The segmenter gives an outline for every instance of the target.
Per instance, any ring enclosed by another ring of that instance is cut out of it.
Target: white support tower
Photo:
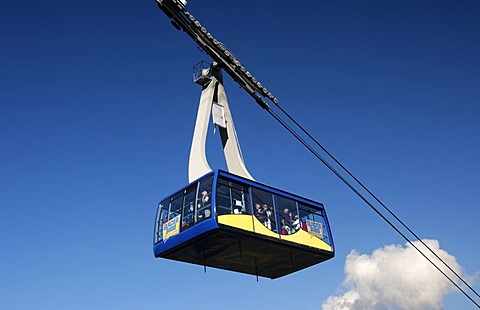
[[[206,63],[202,62],[196,66],[196,74],[194,74],[194,80],[203,87],[200,100],[189,159],[189,183],[194,181],[212,170],[208,163],[206,153],[206,142],[209,120],[212,115],[214,125],[218,126],[220,134],[225,158],[229,172],[251,180],[254,180],[246,168],[240,148],[232,117],[229,107],[223,84],[223,80],[221,70],[215,63],[208,67],[201,67]]]

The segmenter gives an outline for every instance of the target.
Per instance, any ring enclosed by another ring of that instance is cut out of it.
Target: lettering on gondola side
[[[307,232],[320,238],[324,237],[323,236],[323,234],[322,223],[310,220],[306,220]]]
[[[179,215],[174,218],[163,224],[163,234],[165,242],[170,236],[172,236],[178,234],[180,230],[180,215]]]

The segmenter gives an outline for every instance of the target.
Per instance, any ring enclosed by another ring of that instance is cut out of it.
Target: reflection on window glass
[[[194,207],[196,191],[196,183],[195,186],[188,188],[185,192],[183,203],[182,212],[182,222],[181,229],[182,231],[194,225],[194,216],[195,212]]]
[[[172,219],[181,214],[182,207],[183,203],[183,193],[179,193],[173,197],[172,196],[172,200],[170,204],[169,212],[168,216],[167,221]]]
[[[160,242],[165,238],[163,228],[164,224],[173,219],[177,218],[179,228],[176,228],[176,233],[183,231],[193,226],[197,222],[199,222],[211,217],[212,213],[212,207],[211,200],[213,176],[212,174],[196,183],[192,184],[187,188],[178,192],[161,202],[158,207],[155,228],[155,242]]]
[[[252,192],[254,209],[254,214],[257,219],[266,227],[271,230],[277,232],[277,219],[275,210],[273,202],[273,195],[267,192],[256,188],[252,188]]]
[[[221,183],[219,179],[219,183],[217,187],[216,204],[216,208],[218,215],[228,214],[233,213],[233,209],[231,203],[231,193],[230,188],[227,183],[227,185],[223,184],[224,182]]]
[[[235,182],[230,181],[225,179],[219,178],[218,184],[217,186],[216,207],[218,215],[229,214],[251,214],[251,208],[249,200],[248,188],[242,184]]]
[[[299,214],[301,229],[302,229],[319,238],[329,243],[328,236],[325,225],[325,220],[323,216],[322,211],[314,209],[302,204],[299,204]]]
[[[169,203],[170,199],[166,199],[159,204],[157,216],[156,227],[155,242],[160,242],[163,238],[163,225],[167,220],[168,213],[169,207]]]

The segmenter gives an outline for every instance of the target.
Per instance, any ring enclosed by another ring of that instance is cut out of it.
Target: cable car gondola
[[[334,257],[334,247],[330,228],[324,206],[320,203],[255,181],[246,168],[242,157],[222,81],[221,71],[215,64],[207,66],[204,61],[196,66],[194,76],[195,82],[203,86],[189,160],[189,184],[162,200],[158,207],[155,224],[154,243],[154,256],[275,279],[324,261]],[[206,160],[205,143],[210,115],[212,115],[214,124],[218,126],[223,145],[228,171],[211,169]]]
[[[164,199],[159,205],[156,219],[154,256],[271,278],[277,278],[327,260],[334,256],[332,236],[323,204],[220,170],[216,170],[204,176]],[[258,212],[258,206],[264,213]]]

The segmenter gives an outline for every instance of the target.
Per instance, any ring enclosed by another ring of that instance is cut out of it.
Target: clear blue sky
[[[330,220],[336,248],[335,259],[274,281],[213,269],[204,274],[202,267],[153,258],[152,246],[154,217],[158,201],[187,183],[187,163],[200,89],[191,79],[193,64],[208,59],[185,34],[175,30],[153,1],[4,1],[0,6],[0,309],[163,309],[167,306],[185,309],[273,309],[319,309],[328,296],[340,294],[346,257],[352,250],[367,254],[388,244],[404,245],[404,241],[227,77],[225,83],[247,167],[257,180],[325,203]],[[480,270],[479,182],[480,166],[480,3],[476,1],[258,1],[190,0],[187,7],[220,41],[224,42],[280,101],[283,106],[401,217],[420,237],[438,240],[441,248],[451,254],[470,276]],[[474,309],[462,294],[450,293],[444,301],[445,309]],[[222,169],[217,147],[218,135],[208,141],[212,162]]]

